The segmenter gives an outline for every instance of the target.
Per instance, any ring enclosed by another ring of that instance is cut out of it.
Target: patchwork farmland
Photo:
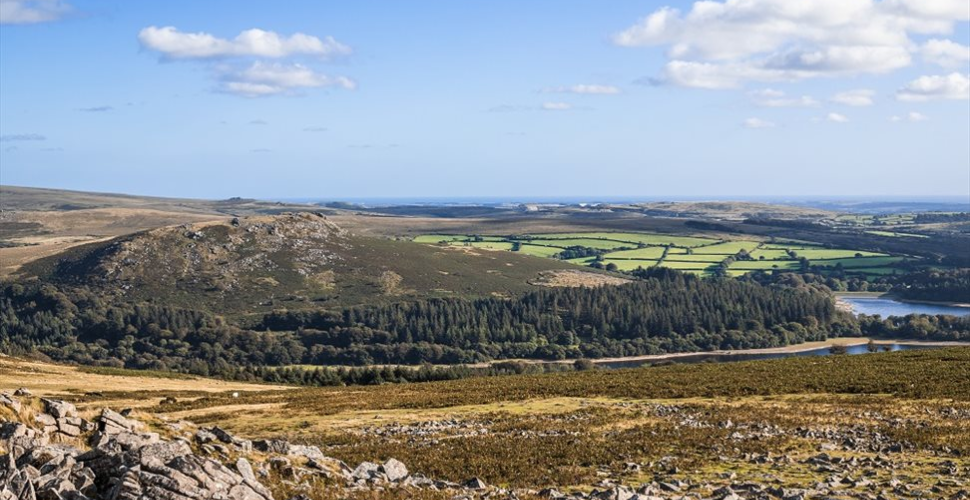
[[[468,247],[485,250],[511,251],[539,257],[560,259],[577,265],[602,267],[619,271],[630,271],[640,268],[659,266],[700,274],[709,275],[721,272],[734,277],[751,272],[781,270],[796,271],[817,268],[825,272],[839,271],[860,276],[892,274],[901,269],[899,265],[915,259],[909,257],[852,249],[832,247],[805,241],[759,241],[752,239],[731,240],[697,235],[675,235],[629,232],[582,232],[578,233],[549,233],[499,236],[493,235],[429,234],[413,238],[416,243]]]

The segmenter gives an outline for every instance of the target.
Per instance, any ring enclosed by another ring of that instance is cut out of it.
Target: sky
[[[577,196],[652,197],[825,196],[970,196],[970,3],[966,0],[781,0],[645,1],[611,0],[355,2],[0,0],[0,184],[167,196],[349,199],[362,197]]]

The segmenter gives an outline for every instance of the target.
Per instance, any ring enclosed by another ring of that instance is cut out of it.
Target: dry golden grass
[[[56,254],[78,245],[104,240],[113,237],[165,226],[226,219],[221,215],[174,212],[141,208],[98,208],[66,211],[32,211],[16,212],[5,217],[5,222],[38,224],[29,234],[11,237],[0,230],[0,239],[29,246],[0,248],[0,275],[8,275],[16,272],[22,265],[37,259]]]
[[[87,395],[79,404],[79,408],[124,407],[147,407],[155,404],[165,396],[173,394],[184,394],[192,398],[212,393],[245,392],[287,389],[279,386],[249,384],[202,378],[169,378],[138,376],[136,371],[132,376],[91,373],[75,367],[27,361],[0,355],[0,389],[4,390],[25,387],[37,396],[74,398]]]
[[[414,472],[460,482],[477,475],[492,484],[526,487],[584,488],[598,481],[603,470],[631,485],[653,480],[656,475],[716,483],[725,473],[735,472],[739,481],[777,482],[788,487],[808,487],[828,476],[804,460],[815,455],[829,438],[802,437],[800,429],[854,431],[863,440],[880,433],[908,446],[903,453],[889,453],[896,470],[872,470],[870,479],[888,480],[891,475],[912,477],[914,483],[928,488],[946,476],[939,471],[942,459],[951,460],[962,471],[970,470],[970,404],[962,374],[968,350],[952,349],[938,352],[916,352],[811,360],[671,367],[540,376],[519,376],[394,386],[283,390],[278,387],[229,383],[204,379],[162,378],[136,374],[106,375],[60,366],[0,358],[0,389],[26,385],[40,395],[63,394],[89,413],[99,407],[135,407],[137,417],[148,423],[186,419],[201,425],[217,425],[249,438],[280,437],[321,446],[326,454],[350,463],[398,458]],[[757,393],[705,385],[724,378],[724,370],[749,374],[778,389]],[[808,366],[818,369],[819,386],[808,386],[776,376],[764,377],[772,368],[790,371]],[[932,379],[947,385],[925,393],[882,390]],[[839,448],[828,454],[849,459],[874,458],[879,452]],[[874,381],[871,390],[839,382],[845,371]],[[448,423],[427,433],[375,433],[375,429],[428,429],[420,423]],[[310,498],[349,498],[322,486]],[[751,457],[787,455],[788,462],[762,463]],[[179,405],[156,404],[163,395],[176,395]],[[624,463],[644,464],[641,472],[624,472]],[[734,437],[733,433],[764,432],[754,438]],[[688,385],[673,391],[663,387],[683,382]],[[229,397],[226,391],[241,391],[240,398]],[[879,378],[891,379],[888,386],[878,385]]]

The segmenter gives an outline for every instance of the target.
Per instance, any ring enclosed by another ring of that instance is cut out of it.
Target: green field
[[[637,246],[633,243],[589,238],[571,238],[567,239],[537,239],[523,240],[523,242],[527,242],[531,244],[564,248],[574,246],[578,246],[598,249],[603,250],[610,250],[624,247],[631,248]]]
[[[835,217],[836,222],[843,225],[856,226],[898,225],[907,224],[912,224],[915,220],[915,214],[896,214],[874,215],[868,215],[848,214]]]
[[[664,247],[647,247],[637,249],[613,252],[605,255],[604,257],[610,259],[658,259],[663,256],[665,249]]]
[[[593,233],[562,233],[538,234],[533,236],[544,238],[562,239],[569,238],[581,238],[602,239],[620,242],[637,244],[642,243],[646,245],[659,246],[666,246],[671,245],[685,247],[692,247],[710,244],[717,242],[717,239],[698,237],[668,235],[662,234],[635,233],[591,232]]]
[[[712,245],[692,249],[694,254],[705,254],[730,255],[734,255],[743,250],[750,252],[756,248],[761,242],[745,241],[728,241]]]
[[[800,262],[792,260],[784,261],[766,261],[738,261],[733,263],[730,267],[731,270],[746,270],[750,271],[755,270],[762,270],[769,271],[773,269],[781,269],[798,270],[800,267]]]
[[[448,244],[456,246],[468,246],[491,250],[504,250],[508,251],[512,249],[513,244],[509,242],[499,241],[483,241],[479,242],[475,241],[453,241]]]
[[[717,265],[717,263],[693,262],[669,261],[663,261],[663,267],[681,270],[696,270],[701,271]]]
[[[766,271],[779,270],[797,271],[801,269],[800,258],[809,259],[810,265],[834,269],[838,264],[858,275],[882,275],[895,273],[894,265],[907,258],[875,252],[851,249],[829,248],[806,241],[773,240],[769,243],[750,240],[725,240],[695,236],[677,236],[661,234],[618,232],[579,232],[575,233],[548,233],[511,236],[494,236],[434,234],[417,236],[414,241],[421,243],[433,243],[446,242],[451,245],[466,246],[491,250],[512,250],[517,246],[517,253],[550,259],[568,247],[585,247],[603,252],[601,264],[615,264],[618,271],[629,271],[639,267],[662,266],[688,272],[711,274],[721,261],[745,249],[756,260],[733,262],[728,270],[728,275],[735,276],[758,270]],[[592,265],[596,259],[591,256],[566,260],[570,264],[585,266]],[[795,252],[796,258],[790,256],[789,251]],[[631,248],[638,245],[648,245],[640,248]]]
[[[521,253],[538,257],[551,258],[563,250],[557,247],[543,246],[527,244],[521,244],[518,251]]]
[[[421,235],[414,238],[413,241],[418,243],[435,244],[444,242],[459,241],[464,241],[469,239],[469,236],[465,235],[455,235],[433,234]]]
[[[720,255],[710,254],[706,255],[702,254],[694,254],[688,255],[669,255],[664,261],[675,261],[698,262],[719,263],[730,255]]]
[[[835,259],[855,258],[858,254],[864,257],[882,257],[887,255],[885,254],[872,252],[853,250],[831,249],[820,248],[816,249],[795,250],[798,258],[803,257],[812,260]]]
[[[767,249],[763,247],[749,253],[753,258],[758,259],[762,257],[766,260],[789,260],[790,257],[787,251],[782,249]]]
[[[639,260],[623,259],[619,260],[605,259],[603,261],[604,265],[615,264],[618,270],[625,271],[631,271],[640,267],[647,268],[657,265],[658,261],[656,260]]]
[[[817,245],[811,245],[802,243],[796,244],[792,244],[770,243],[762,246],[759,250],[763,249],[778,250],[793,250],[797,252],[808,250],[824,249],[824,247]]]

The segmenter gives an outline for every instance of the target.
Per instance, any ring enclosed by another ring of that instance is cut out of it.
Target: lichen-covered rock
[[[6,393],[0,393],[0,406],[4,406],[9,408],[15,412],[19,412],[21,410],[22,406],[20,401],[11,395]]]
[[[46,413],[57,419],[68,417],[76,417],[78,416],[76,407],[72,404],[66,401],[50,399],[41,399],[44,404]]]
[[[137,431],[142,425],[119,414],[106,409],[99,419],[97,432],[91,438],[92,449],[83,452],[75,447],[64,444],[47,444],[47,434],[40,433],[21,423],[9,422],[0,425],[0,438],[4,439],[8,454],[0,456],[0,500],[94,499],[121,500],[273,500],[271,492],[258,482],[247,460],[240,460],[235,471],[210,458],[195,455],[189,443],[183,439],[163,440],[156,434]],[[45,424],[53,421],[60,433],[70,436],[81,436],[85,422],[79,418],[73,405],[50,399],[44,403],[51,414],[39,415],[38,423]]]
[[[393,458],[389,458],[382,466],[382,471],[387,477],[389,481],[396,482],[407,478],[409,474],[407,467],[401,462]]]

